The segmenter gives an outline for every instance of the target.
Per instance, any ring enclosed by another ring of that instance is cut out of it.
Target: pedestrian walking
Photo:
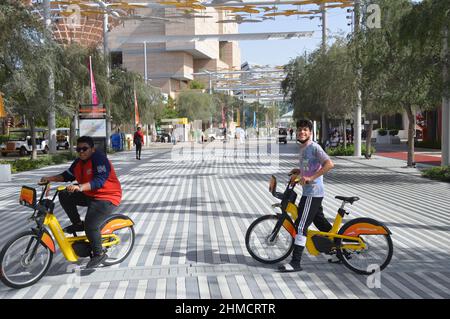
[[[140,127],[137,127],[137,131],[134,133],[133,142],[136,147],[136,159],[140,160],[141,158],[141,154],[142,146],[144,143],[144,137]]]

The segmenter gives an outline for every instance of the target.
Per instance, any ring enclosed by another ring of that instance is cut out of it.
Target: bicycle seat
[[[353,204],[353,202],[357,201],[361,198],[357,197],[349,197],[339,196],[335,196],[335,198],[349,203],[352,204]]]

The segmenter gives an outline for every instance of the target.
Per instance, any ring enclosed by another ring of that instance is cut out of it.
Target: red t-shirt
[[[84,191],[84,194],[97,200],[103,200],[108,201],[117,206],[121,203],[122,194],[121,185],[117,177],[114,169],[111,163],[103,153],[99,152],[94,152],[90,158],[86,161],[82,161],[79,157],[75,160],[67,171],[63,172],[64,181],[76,181],[81,184],[90,182],[91,190],[89,191]]]
[[[142,132],[143,131],[136,131],[134,135],[134,143],[137,144],[136,142],[140,140],[140,143],[143,144],[144,144],[144,136]]]

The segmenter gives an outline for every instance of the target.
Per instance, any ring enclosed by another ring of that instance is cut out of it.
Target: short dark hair
[[[297,129],[299,128],[308,127],[311,132],[313,129],[313,124],[311,120],[305,119],[301,119],[296,122]]]
[[[92,149],[94,146],[94,139],[93,141],[92,137],[88,136],[82,136],[77,139],[77,144],[84,143],[88,144]]]

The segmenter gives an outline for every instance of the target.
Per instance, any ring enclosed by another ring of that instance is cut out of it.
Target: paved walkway
[[[133,252],[126,261],[119,265],[99,269],[92,273],[75,271],[57,252],[47,276],[34,286],[19,290],[12,290],[0,284],[0,298],[237,298],[450,298],[450,239],[448,235],[450,230],[450,184],[421,178],[418,170],[404,167],[403,161],[375,156],[370,160],[355,158],[335,158],[336,167],[326,178],[327,196],[324,201],[326,216],[332,220],[340,202],[334,199],[335,195],[358,196],[362,199],[350,207],[351,213],[346,219],[365,216],[385,222],[393,233],[394,255],[391,264],[381,274],[381,288],[370,289],[367,284],[367,277],[355,274],[342,265],[330,264],[325,257],[304,256],[303,273],[281,274],[275,272],[275,266],[265,266],[253,260],[245,249],[244,235],[249,224],[257,217],[273,212],[269,205],[277,201],[267,191],[269,175],[276,175],[281,185],[287,179],[286,172],[297,165],[297,146],[291,143],[279,146],[281,153],[278,170],[263,170],[261,164],[250,156],[253,149],[247,150],[245,162],[237,160],[244,150],[221,150],[223,144],[214,142],[206,147],[214,152],[202,162],[193,160],[173,162],[169,148],[145,150],[141,161],[135,161],[133,151],[110,155],[124,189],[124,199],[118,211],[129,215],[136,223],[136,242]],[[0,237],[3,244],[12,234],[30,227],[26,219],[32,212],[18,205],[18,193],[21,185],[34,183],[43,175],[61,172],[67,165],[57,166],[13,175],[13,182],[0,184],[0,216]],[[64,226],[68,220],[58,208],[56,214]]]

